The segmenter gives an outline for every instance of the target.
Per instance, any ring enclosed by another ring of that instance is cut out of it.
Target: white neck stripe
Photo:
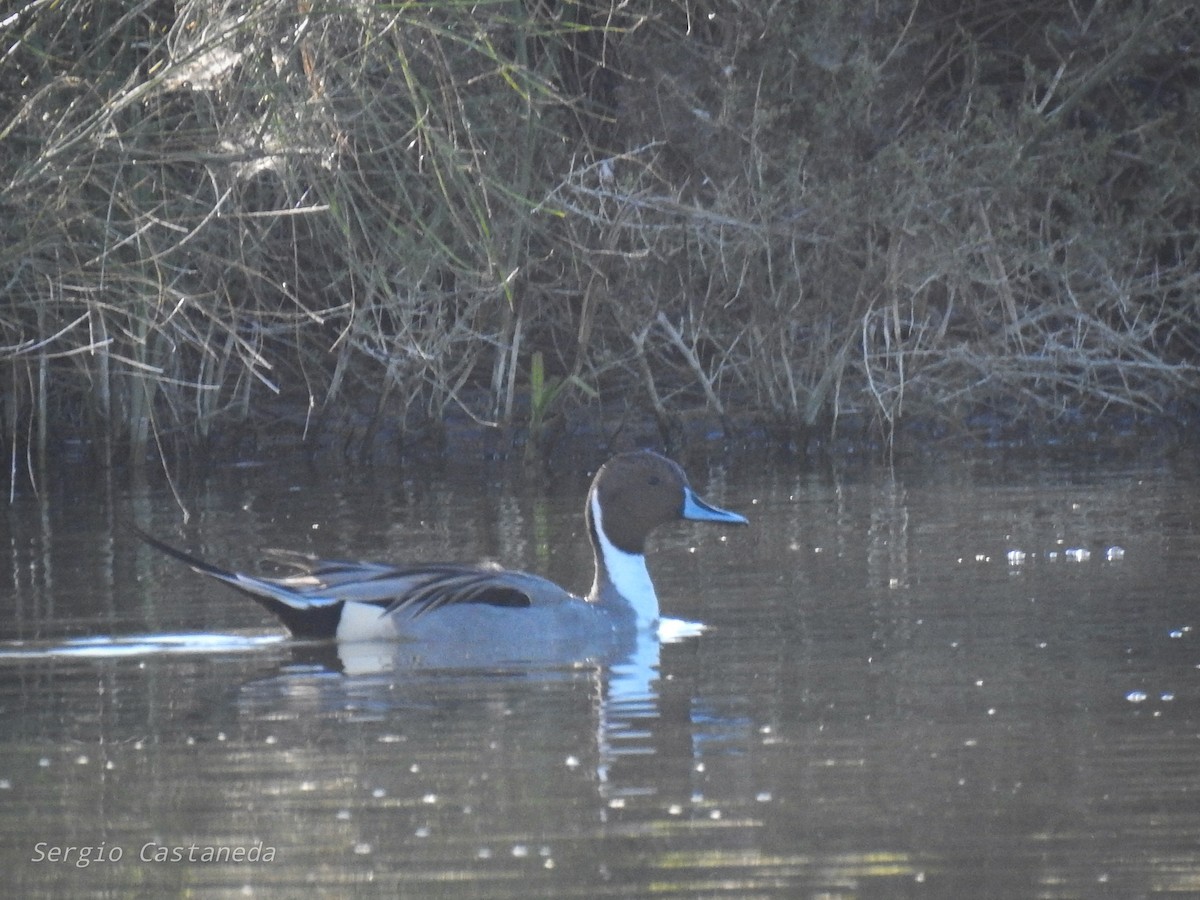
[[[615,546],[605,533],[598,493],[593,493],[591,500],[591,511],[600,557],[599,563],[606,571],[609,582],[619,596],[633,607],[637,625],[641,628],[652,626],[659,621],[659,604],[643,555],[624,551]]]

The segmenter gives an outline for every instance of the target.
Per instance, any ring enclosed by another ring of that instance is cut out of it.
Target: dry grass
[[[885,437],[907,416],[959,423],[981,409],[1052,420],[1120,406],[1170,416],[1192,408],[1197,386],[1200,173],[1195,9],[1179,1],[1121,10],[1033,4],[910,4],[867,12],[748,2],[736,18],[720,3],[621,4],[596,0],[559,9],[523,3],[348,5],[253,0],[234,9],[212,1],[27,5],[8,15],[0,117],[0,335],[2,435],[11,479],[67,439],[86,439],[109,462],[202,446],[213,432],[264,418],[276,394],[322,418],[351,406],[420,427],[459,410],[485,425],[543,427],[553,405],[634,402],[654,411],[666,433],[683,410],[755,413],[787,430],[833,429],[846,414],[872,419]],[[546,365],[526,405],[533,354]]]

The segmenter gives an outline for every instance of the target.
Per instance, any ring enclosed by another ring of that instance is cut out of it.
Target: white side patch
[[[652,627],[659,619],[659,604],[643,555],[624,551],[616,547],[608,538],[604,529],[598,494],[593,494],[591,501],[591,511],[601,550],[602,559],[610,580],[617,593],[628,601],[635,611],[636,621],[639,628]]]
[[[382,608],[376,605],[349,601],[343,605],[336,633],[337,641],[355,641],[386,640],[394,639],[397,633],[390,617],[386,616]]]

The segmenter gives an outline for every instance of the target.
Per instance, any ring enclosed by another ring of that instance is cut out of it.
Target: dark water
[[[405,559],[494,557],[586,589],[591,566],[581,521],[584,473],[532,485],[490,473],[322,473],[271,466],[227,470],[180,491],[192,515],[187,526],[165,488],[120,489],[62,479],[39,500],[21,497],[6,512],[0,601],[0,862],[11,896],[345,896],[351,892],[419,897],[1135,897],[1200,893],[1200,483],[1194,466],[1038,465],[994,460],[834,475],[774,463],[692,473],[703,494],[752,518],[748,530],[681,525],[658,533],[651,565],[666,614],[707,623],[707,633],[674,643],[645,642],[630,660],[481,670],[428,669],[382,649],[345,661],[325,648],[286,642],[254,604],[137,544],[120,525],[131,518],[210,558],[247,565],[256,546],[285,546],[344,556]]]

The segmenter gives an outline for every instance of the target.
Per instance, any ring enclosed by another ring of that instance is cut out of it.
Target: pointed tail
[[[198,572],[218,580],[251,597],[280,620],[293,636],[303,638],[333,638],[336,634],[343,602],[329,597],[307,598],[290,589],[269,580],[246,575],[219,567],[162,541],[131,522],[128,526],[140,539],[164,554],[182,562]]]

